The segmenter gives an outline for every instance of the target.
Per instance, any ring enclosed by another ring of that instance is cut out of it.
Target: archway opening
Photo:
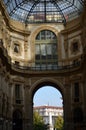
[[[33,101],[34,99],[34,106],[48,105],[49,106],[57,106],[62,107],[63,106],[63,102],[62,95],[59,90],[58,90],[52,86],[46,86],[48,85],[44,86],[43,86],[36,91],[34,97]]]
[[[23,126],[22,115],[21,111],[17,110],[16,109],[13,113],[13,124],[12,122],[13,126],[13,130],[23,130]]]
[[[44,85],[43,87],[43,85],[37,89],[34,94],[33,100],[34,104],[33,109],[34,110],[33,113],[36,112],[42,117],[43,121],[46,126],[45,130],[46,129],[51,130],[57,129],[58,125],[57,127],[56,124],[57,120],[62,119],[62,121],[64,121],[63,112],[64,114],[63,110],[64,112],[63,107],[63,97],[61,91],[53,85]],[[34,121],[34,117],[33,115],[33,119]],[[40,128],[38,129],[40,130]],[[59,118],[60,117],[62,118]]]

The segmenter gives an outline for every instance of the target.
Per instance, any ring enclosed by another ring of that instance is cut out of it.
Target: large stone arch
[[[36,91],[40,88],[44,86],[49,85],[55,88],[60,91],[63,97],[64,97],[64,86],[61,81],[57,80],[59,79],[49,78],[42,78],[38,80],[31,86],[30,93],[31,98],[33,98],[34,95]]]
[[[40,88],[44,86],[49,85],[57,89],[58,90],[59,90],[63,97],[64,99],[64,86],[62,82],[60,81],[58,80],[60,79],[56,79],[49,77],[51,78],[47,77],[49,78],[45,77],[47,78],[41,78],[40,80],[40,78],[33,83],[33,86],[32,84],[29,90],[29,100],[28,98],[29,102],[29,105],[28,103],[29,107],[29,113],[30,125],[30,129],[32,129],[33,125],[33,97],[36,91]]]
[[[38,26],[38,28],[34,29],[34,30],[31,35],[31,42],[33,40],[34,41],[36,37],[36,36],[40,31],[45,30],[49,30],[53,32],[53,34],[54,32],[57,37],[59,32],[59,30],[58,32],[59,28],[56,29],[54,26],[48,25],[40,25],[42,26]]]

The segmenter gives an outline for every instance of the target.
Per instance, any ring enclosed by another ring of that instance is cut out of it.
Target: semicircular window
[[[35,57],[35,61],[36,69],[46,70],[46,69],[48,70],[57,69],[58,61],[57,45],[57,37],[52,31],[48,30],[44,30],[40,31],[36,37],[35,44],[35,54],[36,52]]]

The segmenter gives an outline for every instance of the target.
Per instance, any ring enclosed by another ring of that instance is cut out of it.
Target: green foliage
[[[56,129],[57,130],[63,130],[63,126],[64,120],[63,122],[63,118],[64,117],[58,116],[55,122],[54,126]]]
[[[46,130],[47,128],[47,127],[44,123],[43,119],[39,114],[38,112],[34,112],[33,118],[34,130]]]

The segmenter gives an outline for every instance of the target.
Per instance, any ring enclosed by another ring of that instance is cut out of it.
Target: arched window
[[[57,37],[52,31],[48,30],[42,30],[41,33],[40,31],[36,37],[35,44],[35,54],[36,52],[35,57],[35,61],[36,67],[40,67],[39,68],[41,67],[41,69],[55,69],[57,67],[58,63],[58,59],[57,46]]]

